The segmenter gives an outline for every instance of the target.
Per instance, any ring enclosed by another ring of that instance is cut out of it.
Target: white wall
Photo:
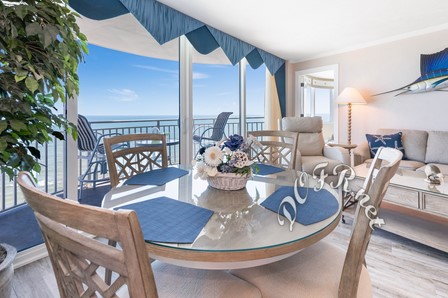
[[[414,37],[345,53],[313,60],[287,65],[287,105],[288,115],[292,115],[294,108],[294,76],[296,71],[333,64],[339,64],[339,87],[340,93],[347,86],[357,88],[363,95],[369,104],[353,106],[352,121],[352,143],[358,143],[365,140],[364,133],[373,133],[379,128],[402,128],[432,130],[448,130],[448,92],[432,92],[416,94],[393,96],[398,92],[372,97],[373,94],[391,90],[407,85],[417,79],[420,75],[420,54],[428,54],[440,51],[448,46],[448,29],[438,32]],[[347,141],[347,106],[339,106],[339,142]]]

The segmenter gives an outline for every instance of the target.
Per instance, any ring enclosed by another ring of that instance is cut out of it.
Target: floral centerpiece
[[[240,135],[234,134],[214,146],[200,149],[199,156],[192,162],[197,171],[194,178],[208,179],[210,186],[220,189],[233,190],[244,188],[247,181],[252,174],[252,167],[253,161],[251,161],[248,155],[251,146],[257,142],[253,137],[249,136],[246,140]]]

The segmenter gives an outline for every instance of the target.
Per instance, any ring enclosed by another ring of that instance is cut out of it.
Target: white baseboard
[[[15,269],[20,268],[20,267],[28,264],[48,256],[47,248],[46,247],[44,243],[39,245],[38,245],[18,253],[13,263]]]

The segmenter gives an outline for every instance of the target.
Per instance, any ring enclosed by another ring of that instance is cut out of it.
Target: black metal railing
[[[156,127],[158,132],[166,134],[169,140],[180,140],[179,120],[175,119],[144,119],[142,120],[125,120],[103,121],[91,121],[92,128],[99,134],[117,133],[121,134],[144,133],[152,133]],[[64,142],[54,139],[52,142],[42,146],[35,145],[41,152],[41,160],[42,170],[38,177],[37,183],[40,188],[48,193],[57,194],[63,192],[64,183],[63,178],[64,146]],[[10,181],[7,175],[1,173],[0,194],[0,212],[21,204],[25,201],[19,189],[15,180]],[[264,118],[260,117],[247,117],[246,130],[249,131],[262,130],[264,126]],[[179,163],[179,142],[172,141],[168,148],[168,153],[171,163],[175,164]],[[239,118],[230,118],[225,129],[225,134],[228,135],[239,133]],[[193,130],[200,126],[213,126],[215,118],[195,118],[193,125]],[[78,168],[78,173],[82,173],[83,169],[88,165],[86,159],[79,159]],[[193,150],[199,150],[197,143]]]

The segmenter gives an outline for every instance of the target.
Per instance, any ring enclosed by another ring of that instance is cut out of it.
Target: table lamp
[[[362,95],[354,88],[350,87],[346,87],[340,94],[337,98],[336,101],[337,104],[348,104],[348,144],[351,144],[351,111],[352,107],[350,106],[353,104],[366,104],[366,102]]]

